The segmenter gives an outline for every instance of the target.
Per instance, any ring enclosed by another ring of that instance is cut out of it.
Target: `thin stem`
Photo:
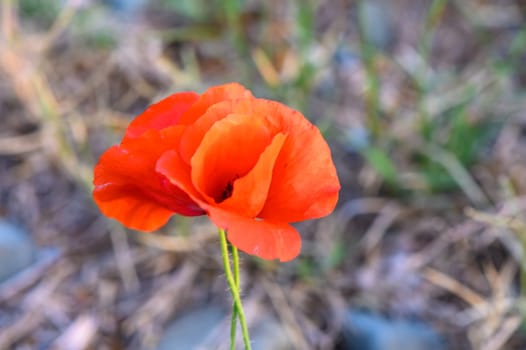
[[[251,350],[250,340],[246,321],[245,316],[242,305],[238,286],[235,279],[234,279],[230,265],[228,251],[228,245],[225,232],[223,229],[219,229],[220,242],[221,246],[223,262],[225,272],[230,291],[234,300],[234,304],[238,315],[242,330],[244,344],[246,350]],[[231,338],[231,344],[236,340]],[[238,279],[239,282],[239,276]]]
[[[235,246],[231,245],[233,265],[234,280],[238,291],[240,290],[240,285],[239,264],[239,257],[237,248]],[[230,349],[233,350],[235,349],[236,327],[237,318],[238,314],[238,310],[236,305],[234,302],[232,307],[231,330],[231,340]]]
[[[234,280],[239,291],[240,286],[240,282],[239,265],[239,259],[238,250],[235,246],[231,245],[232,252],[233,264],[234,272],[233,270],[234,276]]]

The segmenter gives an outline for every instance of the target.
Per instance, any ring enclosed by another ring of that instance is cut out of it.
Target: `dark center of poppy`
[[[224,188],[214,199],[217,204],[218,204],[231,197],[233,192],[234,185],[234,181],[238,179],[239,177],[237,174],[234,178],[227,182],[227,183]]]
[[[229,198],[230,197],[231,197],[233,190],[233,185],[232,181],[229,181],[223,190],[217,198],[215,198],[216,203],[220,203]]]

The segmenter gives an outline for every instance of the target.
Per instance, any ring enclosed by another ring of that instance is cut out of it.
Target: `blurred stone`
[[[263,319],[250,334],[253,346],[253,350],[266,350],[270,349],[275,350],[292,350],[294,347],[284,328],[276,319],[268,317]]]
[[[394,25],[389,15],[389,2],[378,0],[373,0],[369,1],[360,1],[358,12],[360,26],[364,37],[367,42],[377,49],[382,50],[389,50],[393,45],[395,41],[394,29]]]
[[[349,310],[346,315],[343,334],[344,343],[342,349],[347,350],[443,350],[447,349],[442,339],[434,330],[424,323],[414,321],[395,319],[388,319],[381,316],[354,310]]]
[[[210,342],[215,341],[217,334],[211,334],[217,331],[217,327],[229,316],[221,308],[212,306],[206,306],[190,312],[183,316],[175,320],[167,326],[156,350],[189,349],[207,349],[211,346]],[[274,317],[262,317],[250,332],[252,346],[253,350],[284,350],[295,349],[289,337],[282,325]],[[237,339],[239,343],[242,337],[242,332],[238,323],[237,334]],[[228,339],[224,339],[225,343],[229,341],[230,322],[225,329]]]
[[[344,70],[350,70],[359,69],[361,66],[361,60],[358,54],[357,54],[347,47],[345,46],[341,46],[337,48],[332,57],[333,62],[339,69]]]
[[[146,0],[104,0],[108,7],[116,14],[122,16],[131,16],[136,15],[139,11],[143,9],[146,4]]]
[[[188,349],[195,349],[202,345],[203,341],[208,337],[214,328],[222,321],[225,316],[224,312],[218,307],[209,306],[191,312],[177,319],[167,327],[158,345],[157,350]]]
[[[0,282],[2,282],[29,266],[34,261],[35,251],[34,246],[27,234],[20,228],[4,220],[0,219]]]
[[[370,134],[368,130],[364,127],[360,125],[355,127],[347,128],[344,133],[345,137],[345,141],[344,146],[349,151],[360,151],[364,150],[370,146]]]

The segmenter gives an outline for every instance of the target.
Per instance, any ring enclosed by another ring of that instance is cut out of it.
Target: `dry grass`
[[[308,9],[293,1],[247,1],[242,8],[193,18],[152,5],[125,19],[103,9],[99,3],[69,1],[50,24],[43,24],[17,10],[17,1],[1,1],[0,72],[0,214],[23,225],[45,252],[31,268],[0,286],[0,349],[54,348],[59,349],[142,349],[154,347],[167,322],[192,306],[208,302],[228,306],[228,301],[214,228],[202,220],[177,219],[160,234],[125,233],[122,227],[101,217],[90,198],[91,170],[100,152],[117,141],[130,119],[150,103],[174,91],[203,88],[214,83],[237,80],[251,87],[258,96],[275,98],[302,109],[322,128],[331,144],[343,187],[338,208],[331,217],[298,225],[305,241],[300,259],[284,266],[243,257],[244,296],[249,322],[254,325],[267,314],[275,314],[298,349],[337,349],[344,307],[351,305],[395,316],[419,317],[431,323],[446,337],[449,349],[517,349],[526,347],[523,331],[526,286],[525,239],[526,152],[524,87],[526,83],[524,13],[520,11],[522,1],[500,1],[498,5],[483,1],[389,1],[392,34],[387,49],[370,48],[357,24],[357,4],[349,1],[313,1]],[[226,348],[225,320],[207,343]],[[91,15],[87,29],[78,24]]]

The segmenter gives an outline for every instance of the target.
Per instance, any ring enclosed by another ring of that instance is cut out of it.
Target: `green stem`
[[[236,285],[237,290],[240,291],[240,286],[239,263],[239,257],[237,248],[235,246],[231,245],[233,265],[234,281]],[[231,330],[231,340],[230,349],[233,350],[235,349],[236,327],[236,323],[238,314],[238,310],[236,305],[234,302],[232,307]]]
[[[230,264],[228,252],[228,245],[225,232],[223,229],[219,229],[220,242],[221,246],[223,262],[225,272],[230,291],[234,300],[234,306],[237,311],[237,315],[241,325],[245,350],[251,350],[250,340],[246,321],[239,292],[239,286],[236,282],[236,280],[233,276]],[[239,282],[239,267],[238,256],[233,259],[238,261],[235,263],[234,270],[237,270],[237,282]],[[231,350],[232,348],[232,344],[235,343],[235,338],[231,338]],[[233,251],[233,255],[237,255],[237,251]],[[235,331],[231,331],[231,335],[235,335]],[[235,327],[235,323],[233,321],[231,326]]]

